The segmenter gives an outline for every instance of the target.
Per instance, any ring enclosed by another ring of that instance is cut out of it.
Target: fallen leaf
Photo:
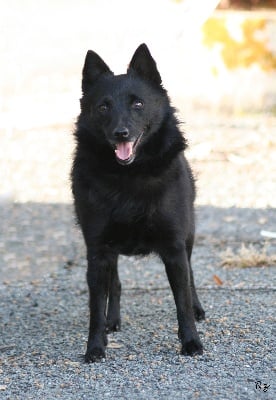
[[[218,285],[223,285],[223,281],[215,274],[214,273],[213,278],[214,282]]]
[[[119,349],[123,347],[121,344],[113,342],[112,342],[108,344],[108,348],[117,349]]]

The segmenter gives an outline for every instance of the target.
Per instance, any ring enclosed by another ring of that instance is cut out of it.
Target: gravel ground
[[[276,219],[272,164],[275,148],[275,118],[257,116],[234,121],[222,120],[216,123],[199,119],[188,127],[191,145],[189,155],[198,176],[197,237],[193,261],[198,292],[206,310],[207,320],[197,325],[205,348],[204,355],[191,358],[180,356],[174,304],[162,264],[153,256],[144,259],[120,257],[120,273],[123,286],[122,303],[122,332],[110,335],[106,361],[91,365],[84,364],[83,359],[88,329],[88,294],[85,279],[85,251],[80,234],[74,224],[68,181],[72,141],[65,127],[42,129],[40,138],[36,131],[2,133],[2,163],[8,168],[9,176],[2,171],[0,216],[3,228],[0,233],[0,399],[7,399],[151,399],[274,399],[276,395],[275,384],[275,343],[273,333],[275,325],[275,288],[272,283],[276,272],[273,266],[243,268],[221,268],[220,253],[228,247],[236,251],[242,242],[261,250],[265,245],[269,254],[275,253],[276,240],[265,239],[259,234],[262,229],[275,231]],[[42,153],[41,148],[41,139],[44,144]]]
[[[6,399],[73,399],[104,398],[163,399],[173,398],[182,399],[248,399],[275,399],[275,344],[273,340],[273,293],[271,268],[262,271],[254,268],[238,279],[247,278],[247,285],[231,288],[230,281],[227,286],[217,287],[212,283],[210,270],[204,271],[203,259],[197,266],[197,281],[204,282],[199,287],[199,293],[207,313],[207,320],[197,326],[205,348],[205,355],[192,358],[180,357],[175,310],[172,295],[163,276],[163,266],[155,259],[132,262],[132,272],[128,269],[130,261],[121,260],[121,275],[124,288],[122,298],[122,332],[110,335],[106,361],[92,365],[84,365],[83,360],[87,331],[88,312],[87,305],[88,294],[84,278],[84,269],[79,266],[71,266],[32,282],[12,282],[1,285],[1,326],[0,397]],[[267,392],[255,388],[257,380],[270,386]],[[255,272],[261,281],[259,288],[257,284]],[[155,275],[158,281],[153,285]],[[204,284],[208,277],[211,282]]]

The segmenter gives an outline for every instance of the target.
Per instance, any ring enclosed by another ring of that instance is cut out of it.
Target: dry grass
[[[251,267],[255,267],[270,266],[276,263],[276,254],[270,255],[267,252],[267,248],[265,245],[261,250],[257,249],[251,244],[247,246],[243,243],[240,248],[235,252],[229,248],[224,252],[220,253],[221,263],[222,266],[231,267],[244,268]]]

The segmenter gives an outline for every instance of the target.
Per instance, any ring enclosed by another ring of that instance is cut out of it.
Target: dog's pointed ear
[[[153,83],[156,85],[161,85],[162,82],[161,77],[157,69],[156,63],[151,55],[149,50],[146,44],[141,44],[137,49],[134,54],[129,65],[128,69],[128,73],[133,71],[137,74],[144,79]]]
[[[83,93],[86,93],[91,84],[92,84],[103,74],[108,73],[113,74],[112,72],[98,54],[91,50],[88,50],[85,60],[85,61],[82,73],[82,89]]]

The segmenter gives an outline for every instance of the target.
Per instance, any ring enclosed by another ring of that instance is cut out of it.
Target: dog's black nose
[[[129,130],[125,127],[119,127],[121,128],[116,128],[113,133],[115,138],[118,139],[126,139],[129,135]]]

